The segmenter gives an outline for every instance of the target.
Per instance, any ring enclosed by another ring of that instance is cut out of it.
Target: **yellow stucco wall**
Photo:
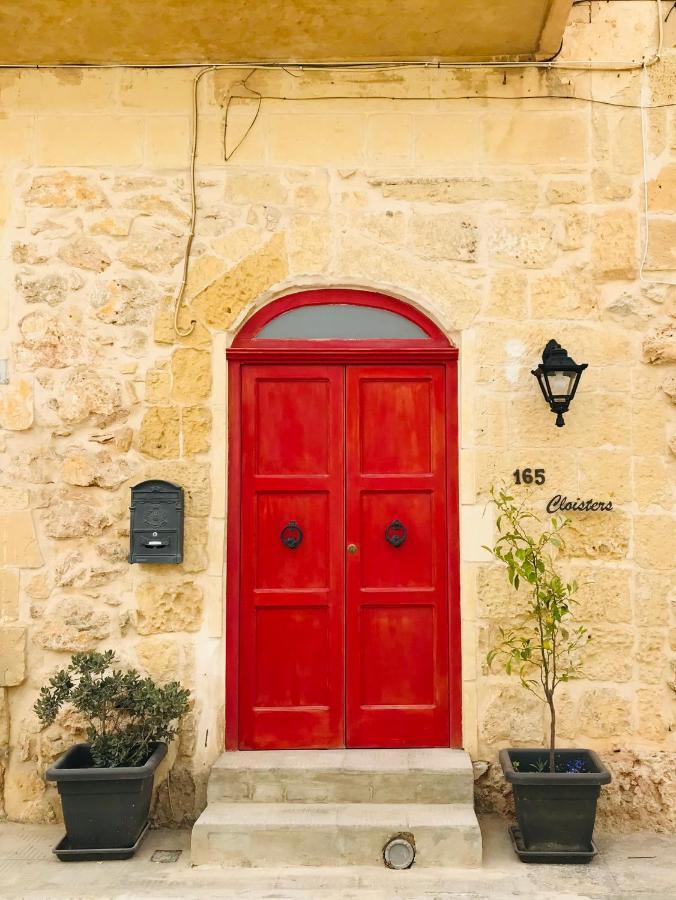
[[[485,506],[490,485],[520,466],[545,467],[545,488],[524,488],[539,509],[553,493],[613,500],[614,511],[576,515],[565,566],[583,582],[580,616],[594,634],[584,679],[564,689],[560,717],[561,741],[598,747],[615,770],[601,812],[614,827],[676,827],[674,752],[676,397],[676,120],[674,108],[676,57],[669,47],[662,61],[644,72],[612,73],[393,70],[375,73],[256,73],[247,84],[265,97],[252,129],[227,165],[222,159],[224,108],[245,72],[215,72],[201,79],[197,190],[199,217],[183,322],[196,315],[194,335],[180,340],[172,330],[172,300],[179,285],[190,203],[188,175],[192,71],[0,72],[2,169],[0,177],[0,358],[9,358],[10,384],[0,386],[0,782],[9,818],[46,822],[58,815],[57,795],[41,778],[45,767],[78,733],[78,722],[67,718],[42,732],[30,710],[41,683],[78,648],[116,646],[122,659],[160,678],[177,675],[195,691],[195,708],[175,749],[171,805],[161,789],[159,819],[192,817],[204,802],[205,773],[223,744],[223,609],[227,425],[224,349],[243,317],[268,299],[302,285],[358,285],[391,292],[426,310],[461,347],[461,490],[464,741],[474,758],[494,763],[499,746],[544,740],[545,714],[515,683],[484,666],[488,635],[514,613],[514,596],[481,546],[493,538],[493,521]],[[166,571],[126,565],[128,486],[148,476],[167,477],[187,487],[186,561]],[[591,45],[600,59],[634,57],[657,37],[647,3],[637,7],[631,30],[608,9],[605,20],[575,15],[566,38],[576,59]],[[564,428],[556,429],[530,372],[551,336],[589,366]],[[255,119],[256,99],[232,105],[227,144],[232,149]],[[642,278],[644,240],[641,96],[653,108],[645,113],[649,245]],[[500,802],[490,771],[479,784],[482,803]]]

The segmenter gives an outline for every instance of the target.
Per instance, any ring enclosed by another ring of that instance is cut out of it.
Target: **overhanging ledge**
[[[547,59],[557,53],[573,0],[362,0],[357,4],[343,0],[267,0],[263,3],[252,3],[247,0],[195,0],[190,4],[177,0],[158,3],[121,0],[93,3],[89,0],[7,0],[3,5],[3,26],[0,30],[0,65],[112,64],[161,65],[220,63],[313,63],[386,61],[455,62],[518,59],[526,61]]]

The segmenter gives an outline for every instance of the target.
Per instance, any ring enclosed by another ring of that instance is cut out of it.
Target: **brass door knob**
[[[356,544],[352,543],[351,543],[347,545],[347,551],[352,554],[354,554],[358,552],[358,548]]]

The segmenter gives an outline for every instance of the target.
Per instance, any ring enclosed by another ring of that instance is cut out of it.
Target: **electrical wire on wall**
[[[649,250],[649,215],[648,164],[649,147],[647,123],[647,111],[655,107],[643,102],[639,105],[641,121],[642,169],[643,192],[642,241],[643,245],[639,270],[639,281],[649,284],[668,285],[675,285],[676,281],[669,281],[652,278],[648,279],[644,277],[644,269],[647,261]],[[641,87],[641,96],[642,101],[649,95],[649,82],[644,69]],[[661,104],[665,106],[672,106],[675,104]]]
[[[182,274],[182,279],[174,306],[174,332],[181,337],[186,337],[193,333],[197,321],[192,319],[186,331],[182,331],[179,326],[178,320],[188,278],[190,256],[192,245],[195,235],[197,216],[196,178],[195,174],[198,136],[198,100],[197,96],[199,83],[203,76],[214,69],[214,66],[200,69],[193,80],[192,101],[192,132],[190,166],[189,175],[190,180],[191,212],[189,230],[184,256]]]
[[[226,103],[224,119],[223,134],[223,151],[224,161],[228,162],[244,141],[255,125],[259,115],[264,97],[261,93],[248,86],[247,81],[257,71],[252,69],[245,79],[234,84],[233,88],[241,87],[248,92],[247,95],[234,94],[231,90]],[[234,146],[229,152],[227,144],[228,123],[231,107],[234,100],[256,99],[257,105],[252,119],[244,133]],[[283,70],[288,74],[298,78],[288,69]],[[271,99],[266,96],[265,99]]]

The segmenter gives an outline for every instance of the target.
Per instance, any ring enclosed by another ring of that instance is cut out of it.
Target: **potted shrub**
[[[541,749],[502,749],[499,757],[505,778],[512,786],[518,823],[510,832],[517,852],[524,861],[588,862],[595,854],[592,838],[600,786],[611,781],[610,773],[592,749],[556,749],[556,694],[558,686],[581,675],[581,654],[590,636],[584,627],[573,623],[572,611],[578,586],[574,581],[567,582],[557,573],[553,555],[564,546],[562,535],[570,521],[560,517],[551,518],[548,527],[541,527],[537,518],[503,489],[492,489],[492,500],[498,511],[496,523],[499,537],[489,552],[506,567],[509,582],[515,589],[528,591],[527,610],[518,625],[499,628],[499,640],[487,656],[489,668],[499,660],[508,675],[516,675],[523,687],[548,706],[550,729],[549,747]]]
[[[57,783],[62,805],[67,835],[54,851],[62,859],[128,858],[137,850],[147,827],[155,771],[167,752],[167,745],[175,736],[178,724],[188,707],[189,693],[175,681],[159,687],[151,678],[143,678],[136,670],[122,671],[114,668],[115,654],[110,651],[74,654],[68,667],[57,672],[41,690],[33,709],[44,726],[51,725],[63,705],[70,705],[87,720],[87,742],[73,745],[47,770],[46,778]]]

